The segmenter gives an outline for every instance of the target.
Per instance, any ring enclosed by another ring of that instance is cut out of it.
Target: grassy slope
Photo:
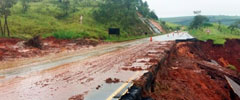
[[[207,16],[210,20],[210,22],[217,23],[219,20],[223,23],[221,24],[228,25],[229,25],[233,23],[238,20],[240,20],[240,16]],[[184,17],[180,17],[166,18],[161,18],[162,21],[165,21],[174,23],[182,25],[189,25],[192,21],[194,17],[192,16],[188,16]]]
[[[52,33],[63,32],[73,33],[80,34],[76,36],[85,37],[81,35],[86,35],[90,37],[96,38],[97,37],[103,37],[107,35],[107,32],[105,32],[103,26],[98,24],[94,21],[89,13],[93,8],[79,8],[80,10],[78,12],[70,14],[69,16],[63,19],[56,19],[55,16],[57,16],[60,12],[59,13],[60,10],[55,6],[49,3],[48,0],[46,0],[42,2],[32,3],[30,4],[31,6],[27,13],[22,14],[21,10],[22,8],[20,3],[17,3],[12,9],[12,14],[9,18],[9,24],[11,32],[13,37],[25,38],[29,38],[34,35],[40,34],[44,36],[48,36]],[[79,24],[79,17],[80,15],[84,15],[84,20],[83,25]],[[86,34],[81,34],[81,33],[85,33]],[[97,28],[92,28],[95,27]]]
[[[195,37],[201,40],[214,40],[214,44],[224,44],[227,38],[228,39],[240,39],[240,30],[237,31],[239,32],[235,32],[234,34],[231,34],[231,32],[227,27],[227,26],[222,25],[221,30],[223,31],[219,31],[218,29],[218,25],[216,24],[215,24],[211,27],[210,27],[199,29],[190,30],[189,33]],[[210,34],[206,34],[208,33],[206,31],[209,29],[211,31]],[[237,33],[239,34],[236,34]]]
[[[103,39],[107,41],[121,41],[138,38],[143,37],[147,37],[145,36],[135,36],[127,35],[127,34],[123,29],[121,36],[121,38],[116,38],[118,37],[114,36],[109,37],[107,33],[107,27],[102,24],[97,23],[93,18],[92,13],[98,7],[78,7],[78,11],[74,13],[72,13],[67,17],[60,19],[58,19],[54,16],[58,16],[61,11],[57,6],[50,3],[51,0],[43,0],[42,2],[38,2],[30,3],[30,8],[26,13],[22,13],[22,7],[20,3],[17,3],[12,9],[12,14],[9,18],[9,22],[10,30],[12,34],[12,37],[23,38],[23,39],[30,38],[35,35],[41,34],[43,37],[54,36],[58,38],[86,38]],[[83,0],[81,4],[84,6],[86,3],[90,4],[97,5],[96,0]],[[83,16],[83,24],[79,24],[79,18],[82,14]]]

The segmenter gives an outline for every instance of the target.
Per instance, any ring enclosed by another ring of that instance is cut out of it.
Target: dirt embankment
[[[210,61],[211,57],[215,58],[208,53],[203,51],[205,46],[207,48],[208,44],[204,45],[203,42],[194,43],[190,42],[182,42],[176,44],[175,48],[170,52],[169,56],[164,63],[165,64],[160,65],[160,69],[156,74],[153,72],[146,74],[147,78],[144,80],[153,79],[150,84],[141,84],[142,80],[136,81],[136,85],[143,87],[143,97],[150,97],[156,100],[239,100],[239,98],[235,95],[225,79],[224,74],[230,77],[239,83],[239,75],[237,71],[234,71],[225,67],[222,67],[213,62]],[[225,48],[226,50],[230,50],[235,47],[229,46],[230,48]],[[208,52],[209,50],[211,54],[211,48],[215,48],[214,46],[212,47],[208,47]],[[227,41],[226,45],[231,45]],[[227,55],[235,55],[229,53]],[[214,51],[219,49],[213,49]],[[154,78],[148,78],[152,76]],[[221,51],[219,50],[218,54]],[[203,50],[200,49],[203,48]]]
[[[158,28],[162,33],[166,33],[166,32],[159,23],[152,19],[150,19],[150,22]]]
[[[239,40],[233,39],[235,40],[227,40],[227,42],[223,45],[214,45],[213,42],[214,41],[200,42],[198,44],[200,48],[206,55],[208,59],[212,59],[218,62],[221,66],[228,67],[230,66],[228,65],[234,65],[238,70],[239,72],[240,70],[240,40]]]
[[[30,43],[26,43],[26,41],[12,38],[13,39],[5,38],[0,38],[0,61],[19,58],[26,58],[40,56],[46,55],[50,53],[58,53],[67,50],[76,50],[83,47],[84,46],[95,46],[102,42],[101,41],[97,41],[85,39],[69,40],[58,39],[51,37],[47,38],[38,40],[42,43],[41,44],[40,48],[33,47],[36,45],[30,46],[36,41],[30,41]],[[38,47],[40,46],[38,45],[37,45]]]

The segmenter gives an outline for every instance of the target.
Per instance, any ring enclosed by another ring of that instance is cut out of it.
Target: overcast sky
[[[147,1],[151,9],[155,11],[159,17],[169,17],[186,16],[190,16],[194,15],[192,11],[201,10],[203,15],[231,15],[235,16],[236,15],[240,16],[240,0],[144,0],[142,1]]]

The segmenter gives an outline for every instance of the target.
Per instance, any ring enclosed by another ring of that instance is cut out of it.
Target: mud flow
[[[181,42],[177,43],[169,54],[168,58],[164,61],[157,65],[152,67],[149,72],[144,74],[141,79],[140,79],[135,82],[135,86],[141,87],[142,93],[141,93],[143,98],[151,98],[149,100],[211,100],[239,100],[239,97],[235,94],[225,78],[225,75],[229,77],[239,84],[240,83],[239,76],[239,72],[240,66],[239,62],[240,54],[240,44],[239,40],[228,40],[225,45],[214,45],[212,41],[202,42]],[[236,67],[236,69],[228,67],[231,65]]]
[[[33,57],[46,55],[50,53],[57,53],[68,50],[76,50],[82,48],[84,47],[82,46],[96,46],[101,43],[102,43],[102,41],[98,41],[85,39],[69,40],[63,39],[57,39],[53,37],[45,38],[47,39],[42,39],[39,37],[34,37],[33,39],[27,40],[16,39],[12,38],[13,39],[5,38],[1,38],[0,41],[0,61],[5,61],[20,58],[28,58]]]

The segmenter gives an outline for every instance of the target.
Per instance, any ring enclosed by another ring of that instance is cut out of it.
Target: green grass
[[[180,26],[180,25],[168,22],[166,22],[166,24],[168,27],[172,27],[175,28]]]
[[[214,44],[224,44],[226,41],[226,39],[240,39],[240,30],[238,34],[238,32],[236,32],[233,34],[231,34],[231,31],[226,27],[228,26],[222,26],[221,31],[218,30],[218,26],[215,24],[211,27],[209,27],[198,29],[189,30],[189,33],[200,40],[204,40],[202,41],[209,40],[213,40],[214,42]],[[210,34],[207,34],[207,30],[209,29],[211,31]]]
[[[210,16],[206,15],[209,19],[211,23],[218,23],[218,21],[220,21],[223,23],[221,24],[228,25],[232,24],[240,19],[240,16],[221,16],[223,15],[217,16]],[[189,26],[190,24],[193,20],[194,16],[186,16],[184,17],[177,17],[163,18],[159,18],[163,21],[165,21],[181,25]]]
[[[122,41],[136,39],[146,37],[142,35],[136,36],[132,33],[137,33],[139,32],[139,28],[140,26],[142,32],[143,31],[148,30],[148,28],[142,28],[143,25],[139,25],[140,23],[136,26],[128,28],[128,30],[124,29],[121,28],[121,36],[119,39],[113,36],[114,37],[109,37],[107,31],[110,26],[104,25],[106,24],[101,24],[94,20],[92,13],[94,11],[98,8],[96,7],[82,7],[78,6],[77,9],[79,10],[75,12],[71,12],[68,16],[61,18],[60,19],[55,16],[57,16],[61,14],[61,10],[51,3],[50,4],[51,0],[44,0],[40,2],[34,2],[30,3],[30,7],[28,11],[26,13],[22,13],[22,8],[21,3],[18,2],[11,10],[11,16],[9,16],[9,26],[11,34],[11,37],[14,37],[23,39],[27,39],[31,38],[36,35],[40,35],[44,38],[52,36],[61,39],[73,39],[80,38],[99,39],[107,41]],[[84,0],[79,4],[83,5],[88,4],[92,4],[97,5],[98,2],[95,0]],[[81,15],[83,15],[83,24],[80,24],[79,21]],[[0,37],[4,37],[2,36],[0,35]],[[133,31],[131,32],[128,31]]]
[[[228,65],[227,69],[228,68],[235,71],[238,69],[233,65]]]

